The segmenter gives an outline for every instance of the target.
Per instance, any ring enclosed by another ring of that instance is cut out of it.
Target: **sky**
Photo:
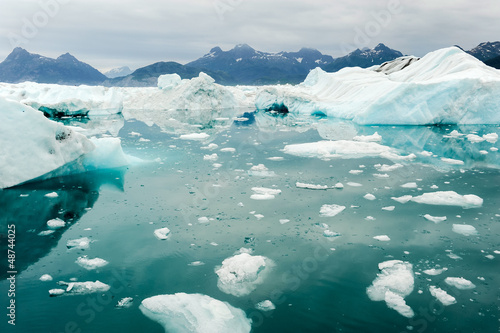
[[[430,51],[454,45],[470,49],[482,42],[500,40],[500,1],[496,0],[275,0],[59,0],[0,0],[0,61],[4,60],[14,47],[21,46],[30,52],[52,57],[56,57],[67,52],[102,71],[117,67],[128,66],[134,69],[160,61],[175,61],[186,63],[202,56],[216,45],[227,51],[237,44],[246,43],[258,50],[267,52],[296,51],[303,47],[310,47],[335,57],[342,56],[357,48],[372,47],[381,42],[406,54],[421,56]]]

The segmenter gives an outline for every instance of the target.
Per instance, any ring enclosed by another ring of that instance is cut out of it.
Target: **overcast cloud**
[[[0,62],[18,45],[33,53],[54,57],[67,52],[101,70],[127,65],[136,68],[159,61],[173,60],[185,63],[200,57],[216,45],[225,50],[232,48],[235,44],[246,43],[258,50],[271,52],[296,51],[303,47],[311,47],[333,56],[340,56],[355,47],[372,47],[381,42],[406,54],[422,55],[432,50],[457,44],[468,50],[481,42],[500,40],[500,1],[494,0],[313,0],[306,1],[283,0],[104,0],[0,0]],[[30,23],[39,31],[28,30]]]

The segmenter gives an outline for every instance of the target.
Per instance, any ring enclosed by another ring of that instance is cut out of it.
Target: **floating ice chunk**
[[[39,231],[38,236],[47,236],[52,234],[56,231],[54,230],[45,230],[40,232]]]
[[[271,311],[276,309],[275,305],[269,300],[264,300],[266,301],[262,301],[256,304],[256,308],[261,311]]]
[[[382,137],[377,133],[379,132],[375,132],[373,135],[369,135],[365,136],[361,135],[362,136],[356,136],[352,139],[355,141],[366,142],[378,142],[382,141]]]
[[[344,185],[343,184],[339,182],[340,183],[336,183],[334,186],[335,189],[343,189],[344,187]]]
[[[66,223],[66,222],[58,218],[54,219],[52,219],[48,221],[47,222],[47,226],[51,229],[57,229],[65,227]]]
[[[391,197],[391,199],[396,201],[402,204],[404,204],[410,201],[413,197],[410,195],[403,195],[405,196],[397,197]]]
[[[436,185],[433,185],[429,188],[433,189],[437,189],[440,187]]]
[[[51,198],[57,198],[59,196],[57,192],[52,192],[44,195],[46,196],[44,197]]]
[[[403,188],[417,188],[418,186],[416,182],[408,182],[410,183],[406,183],[400,186]]]
[[[188,266],[201,266],[205,265],[205,263],[201,261],[194,261],[190,263],[189,262]]]
[[[180,135],[179,139],[186,140],[201,141],[205,140],[210,137],[210,135],[206,133],[190,133],[192,134],[188,134]]]
[[[258,219],[256,220],[260,220],[264,218],[265,216],[261,214],[255,214],[254,216]]]
[[[206,161],[216,161],[218,158],[218,156],[215,152],[214,154],[208,155],[204,155],[203,159]]]
[[[380,241],[381,241],[385,242],[390,241],[390,237],[386,235],[380,235],[378,236],[374,236],[373,239]]]
[[[163,75],[160,75],[158,78],[157,85],[159,89],[165,90],[169,90],[174,88],[182,83],[182,81],[181,77],[177,74],[167,74]]]
[[[240,297],[248,295],[256,289],[258,285],[262,284],[270,269],[274,265],[271,260],[263,256],[253,256],[247,253],[242,253],[226,259],[222,262],[222,266],[216,267],[215,272],[218,276],[218,281],[217,285],[220,290],[225,293]]]
[[[364,198],[371,201],[376,200],[376,196],[372,194],[368,193],[369,194],[364,195]]]
[[[154,231],[154,235],[160,240],[164,240],[168,239],[168,238],[170,234],[170,229],[166,227],[162,228],[161,228]]]
[[[250,198],[254,200],[271,200],[275,198],[275,196],[281,193],[281,190],[277,189],[272,189],[261,187],[255,187],[251,190],[255,193],[253,194],[252,194]]]
[[[485,139],[484,138],[474,134],[469,134],[466,136],[469,141],[473,143],[479,143],[485,141]]]
[[[393,148],[373,142],[365,142],[342,140],[336,141],[322,141],[309,143],[286,145],[284,149],[285,153],[301,157],[305,157],[325,159],[338,158],[350,159],[353,158],[374,157],[379,156],[384,153],[392,153],[392,156],[399,156]]]
[[[375,165],[376,169],[380,172],[391,172],[403,167],[403,165],[399,163],[395,163],[397,164],[389,165],[385,164],[381,165]]]
[[[373,176],[377,178],[384,179],[390,178],[391,177],[387,174],[373,174]]]
[[[133,298],[131,297],[125,297],[118,301],[116,307],[121,309],[126,308],[130,308],[133,304]]]
[[[463,290],[474,289],[476,286],[470,281],[461,277],[448,277],[445,279],[445,283],[458,289]]]
[[[355,175],[359,175],[363,173],[365,171],[361,170],[350,170],[349,173]]]
[[[66,290],[57,288],[55,289],[50,289],[49,291],[49,295],[52,297],[63,295],[66,292],[64,291]]]
[[[491,133],[483,135],[483,139],[490,143],[495,143],[497,142],[499,137],[497,133]]]
[[[442,137],[449,138],[458,138],[462,136],[465,136],[465,134],[463,134],[457,131],[458,130],[453,130],[453,131],[448,134],[449,135],[445,135]]]
[[[279,220],[280,224],[285,224],[290,222],[290,220],[288,219],[281,219]]]
[[[106,266],[109,262],[103,259],[99,258],[90,259],[89,260],[87,256],[84,256],[77,258],[76,263],[80,266],[88,270],[93,270]]]
[[[390,260],[379,264],[379,268],[381,271],[366,291],[369,298],[373,301],[385,301],[389,307],[397,311],[402,315],[406,317],[412,317],[413,311],[408,307],[404,301],[404,298],[413,292],[414,284],[413,268],[410,263],[397,260]]]
[[[447,254],[448,257],[454,260],[460,260],[464,259],[460,256],[450,252],[450,253]]]
[[[251,168],[248,172],[248,174],[252,176],[263,177],[273,177],[277,175],[273,172],[275,171],[269,171],[269,169],[263,164],[258,164],[260,165],[252,166]]]
[[[445,216],[441,217],[437,217],[429,215],[430,214],[426,214],[425,213],[424,218],[430,221],[435,223],[439,223],[447,220],[447,217]]]
[[[435,276],[442,274],[443,272],[448,270],[448,268],[441,268],[439,269],[435,268],[431,268],[433,269],[428,269],[423,271],[423,273],[428,275]]]
[[[201,223],[209,223],[210,221],[208,217],[200,217],[199,219],[198,217],[198,222]]]
[[[336,232],[331,231],[327,229],[328,230],[324,230],[323,235],[326,237],[336,237],[340,236],[340,234]]]
[[[382,210],[389,211],[393,211],[395,210],[395,206],[386,206],[388,207],[383,207]]]
[[[42,275],[39,279],[39,280],[44,282],[47,281],[51,281],[53,280],[52,276],[48,274],[46,274]]]
[[[496,259],[494,258],[496,257],[490,254],[489,255],[485,255],[485,259],[486,258],[490,260]]]
[[[81,238],[72,240],[68,240],[66,246],[67,244],[67,247],[71,249],[71,248],[84,249],[88,249],[91,241],[90,240],[88,237],[85,237]]]
[[[219,147],[218,145],[214,143],[211,143],[206,146],[201,147],[200,149],[207,150],[214,150],[218,148]]]
[[[270,157],[266,159],[269,159],[267,160],[274,161],[283,161],[284,159],[284,157]]]
[[[347,185],[351,187],[362,187],[363,185],[359,183],[353,182],[347,182]]]
[[[483,199],[475,195],[460,195],[453,191],[437,191],[439,192],[426,193],[420,196],[414,197],[410,200],[422,204],[437,205],[460,206],[464,208],[464,209],[481,207],[483,203]]]
[[[459,224],[453,224],[452,231],[459,234],[466,236],[470,236],[477,235],[478,233],[475,227],[471,225]]]
[[[310,184],[298,182],[296,182],[296,187],[299,188],[314,190],[324,190],[328,189],[328,186],[326,185],[320,185]]]
[[[429,289],[430,293],[445,306],[448,306],[457,303],[455,298],[450,295],[445,291],[435,286],[430,286]]]
[[[376,219],[376,218],[372,216],[369,216],[365,217],[365,220],[370,221],[375,221]]]
[[[218,333],[250,333],[252,320],[247,318],[245,312],[230,305],[229,303],[220,301],[205,295],[197,294],[192,294],[179,293],[171,295],[161,295],[148,298],[143,300],[139,308],[145,316],[163,326],[166,332]]]
[[[228,147],[220,149],[221,152],[225,152],[234,153],[236,152],[236,149],[235,148]]]
[[[107,292],[110,288],[110,286],[97,280],[94,282],[90,281],[86,282],[66,282],[62,281],[58,282],[59,285],[63,285],[67,286],[64,295],[84,295],[94,293],[103,292]]]
[[[419,153],[421,156],[428,157],[432,157],[434,154],[431,152],[427,151],[423,151]]]
[[[384,299],[388,307],[396,311],[405,317],[410,318],[414,317],[414,312],[411,308],[411,307],[407,305],[404,299],[404,297],[389,290],[385,292],[385,297]]]
[[[326,204],[322,206],[320,210],[320,215],[324,217],[333,217],[345,210],[346,208],[345,206],[337,205],[338,204],[326,205]]]
[[[441,160],[446,163],[453,165],[463,165],[465,164],[464,161],[455,159],[447,158],[442,157]]]

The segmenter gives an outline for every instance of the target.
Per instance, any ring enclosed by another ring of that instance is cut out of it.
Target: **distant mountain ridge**
[[[479,45],[472,49],[466,52],[472,55],[478,59],[484,62],[489,60],[500,56],[500,41],[495,41],[497,42],[488,42],[480,43]]]
[[[114,68],[112,69],[104,73],[103,73],[106,77],[111,79],[119,77],[123,77],[131,74],[132,72],[132,70],[127,66],[122,66],[124,67]]]
[[[0,64],[0,82],[17,83],[27,81],[31,81],[41,83],[50,83],[70,85],[77,85],[82,84],[95,85],[104,81],[106,77],[96,69],[89,65],[78,60],[69,53],[64,54],[55,59],[42,56],[37,54],[33,54],[19,47],[14,49],[10,55]]]

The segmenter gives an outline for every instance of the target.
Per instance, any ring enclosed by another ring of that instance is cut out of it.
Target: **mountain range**
[[[117,68],[103,74],[91,66],[78,60],[68,53],[54,59],[31,53],[21,48],[15,48],[12,52],[0,65],[0,82],[17,83],[27,81],[73,85],[85,84],[90,85],[121,86],[155,86],[160,75],[177,73],[184,79],[194,78],[202,71],[213,77],[217,83],[228,85],[251,85],[287,83],[295,84],[303,81],[311,69],[319,67],[329,72],[334,72],[346,67],[358,66],[364,68],[390,61],[403,56],[401,52],[390,48],[383,44],[379,44],[372,49],[357,49],[343,57],[335,58],[310,48],[303,48],[296,52],[288,52],[270,53],[258,51],[246,44],[241,44],[225,52],[219,47],[215,47],[202,57],[185,65],[175,62],[158,62],[138,69],[132,72],[128,67]],[[485,42],[466,52],[495,68],[500,68],[500,42]]]

